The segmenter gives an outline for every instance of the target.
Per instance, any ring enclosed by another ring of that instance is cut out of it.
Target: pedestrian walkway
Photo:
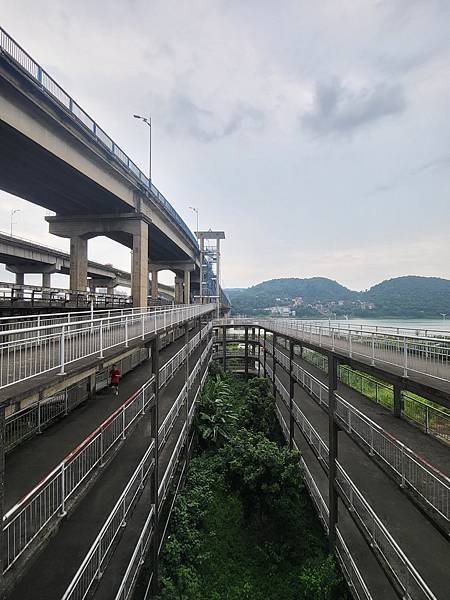
[[[448,600],[448,566],[450,562],[450,544],[431,522],[412,503],[402,490],[371,458],[354,440],[343,432],[339,432],[339,462],[348,474],[355,485],[387,528],[400,547],[439,600]],[[328,414],[299,386],[295,386],[294,402],[326,444],[328,444]],[[277,366],[276,373],[283,384],[288,390],[289,376],[281,366]],[[269,354],[267,361],[271,368],[272,359]]]
[[[131,372],[124,376],[120,384],[118,396],[113,395],[109,387],[97,394],[90,400],[47,429],[41,434],[23,443],[6,456],[5,465],[5,507],[7,511],[13,506],[32,489],[72,450],[103,422],[120,406],[142,385],[148,380],[151,374],[151,362],[148,360],[138,366]],[[160,351],[160,366],[162,366],[184,346],[185,341],[183,336]],[[198,328],[194,328],[190,333],[190,339],[198,332]]]
[[[127,437],[114,458],[103,470],[97,480],[62,523],[57,532],[27,571],[8,597],[12,600],[24,600],[40,598],[59,600],[62,596],[92,544],[99,531],[150,444],[150,412],[147,412],[138,422],[134,430]],[[159,425],[163,422],[184,384],[186,377],[185,368],[180,368],[174,377],[160,393]],[[159,480],[161,481],[176,441],[176,430],[169,438],[161,453],[159,463]],[[192,365],[197,362],[204,348],[204,342],[191,353],[190,360]],[[142,502],[148,501],[148,492],[147,487],[142,498]],[[179,428],[184,416],[181,411],[177,421]],[[132,530],[137,531],[140,525],[136,522]]]

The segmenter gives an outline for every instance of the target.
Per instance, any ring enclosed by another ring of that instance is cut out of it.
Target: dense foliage
[[[291,306],[293,298],[301,297],[304,304],[300,307],[295,307],[297,317],[321,317],[320,312],[307,304],[326,303],[345,301],[343,305],[333,305],[329,310],[338,316],[343,314],[362,317],[401,317],[420,318],[429,317],[440,318],[442,313],[450,314],[450,280],[432,277],[405,276],[384,281],[363,292],[353,291],[327,278],[300,279],[296,278],[270,280],[246,289],[230,290],[228,294],[232,303],[234,313],[261,314],[263,309],[274,306]],[[375,308],[370,309],[362,303],[373,303]]]
[[[175,502],[170,525],[170,534],[162,556],[160,600],[324,600],[348,599],[342,579],[333,559],[327,554],[326,540],[303,484],[298,463],[299,455],[279,443],[281,436],[277,426],[274,400],[270,393],[271,388],[267,379],[255,378],[246,385],[216,369],[205,387],[199,409],[197,427],[199,442],[198,451],[189,468],[186,485]]]

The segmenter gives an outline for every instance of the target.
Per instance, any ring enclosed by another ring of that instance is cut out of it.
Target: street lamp
[[[151,118],[149,117],[145,117],[138,115],[134,114],[133,117],[137,119],[141,120],[149,126],[149,163],[148,176],[150,183],[152,178],[151,173],[151,160],[152,146],[151,125]]]
[[[12,238],[13,232],[13,215],[21,211],[21,209],[12,209],[10,212],[10,235]]]
[[[196,232],[197,230],[197,235],[198,237],[199,227],[199,212],[197,208],[190,206],[189,205],[189,209],[196,213],[196,219],[197,227]]]

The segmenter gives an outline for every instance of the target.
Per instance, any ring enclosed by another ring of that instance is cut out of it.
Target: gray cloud
[[[183,94],[176,94],[172,99],[169,110],[170,118],[167,122],[166,129],[173,135],[187,135],[203,143],[209,143],[234,134],[240,130],[259,130],[263,128],[265,123],[265,116],[263,112],[249,105],[238,103],[229,116],[222,118],[213,110],[203,108],[194,103],[189,97]]]
[[[399,85],[378,84],[371,88],[364,88],[356,91],[344,86],[339,80],[332,78],[325,82],[318,83],[315,90],[314,105],[311,111],[301,117],[302,126],[320,135],[335,134],[350,134],[360,128],[380,120],[385,117],[401,113],[406,109],[406,101],[403,88]]]

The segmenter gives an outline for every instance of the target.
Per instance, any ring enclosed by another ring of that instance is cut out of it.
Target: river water
[[[333,323],[337,322],[345,324],[350,323],[352,326],[358,324],[383,327],[396,327],[416,329],[433,329],[443,331],[450,331],[450,314],[448,319],[388,319],[354,319],[333,321]]]

